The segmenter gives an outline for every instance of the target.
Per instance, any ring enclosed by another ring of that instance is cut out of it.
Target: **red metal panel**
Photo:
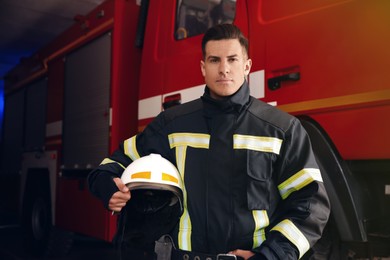
[[[383,120],[389,112],[388,107],[390,100],[390,74],[387,70],[390,66],[390,34],[388,30],[390,26],[390,17],[387,12],[390,6],[390,2],[377,0],[368,2],[349,0],[317,1],[294,0],[278,4],[278,1],[248,1],[248,9],[250,20],[250,51],[254,63],[252,71],[265,69],[266,80],[286,73],[298,71],[302,74],[299,81],[282,82],[281,88],[273,91],[266,88],[264,101],[271,102],[276,101],[278,106],[285,111],[298,115],[303,114],[313,116],[327,131],[344,157],[364,159],[381,158],[390,158],[390,150],[381,148],[380,142],[369,140],[372,132],[382,141],[390,130],[389,124],[384,124]]]
[[[112,117],[110,153],[117,149],[120,142],[137,133],[138,99],[139,77],[141,57],[141,49],[135,47],[135,42],[139,11],[139,7],[135,1],[127,1],[121,0],[115,2],[114,24],[112,49],[111,84],[111,97]]]
[[[388,159],[390,156],[390,138],[388,138],[390,131],[390,122],[389,118],[390,112],[390,102],[386,105],[370,106],[358,108],[335,111],[331,111],[324,113],[312,114],[311,116],[320,123],[336,145],[338,150],[344,159],[348,160],[361,159]]]
[[[85,179],[73,179],[61,178],[58,180],[57,193],[62,195],[57,197],[56,206],[56,225],[66,230],[76,232],[109,241],[111,241],[116,229],[115,225],[116,221],[116,217],[112,217],[109,211],[105,209],[100,201],[93,197],[87,188]]]

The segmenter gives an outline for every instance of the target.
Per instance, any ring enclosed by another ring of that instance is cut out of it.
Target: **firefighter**
[[[183,182],[183,210],[180,217],[169,219],[176,225],[168,232],[173,240],[172,259],[235,259],[239,257],[246,259],[299,259],[321,237],[322,231],[329,217],[330,205],[308,136],[298,119],[250,96],[247,79],[252,63],[248,56],[248,41],[237,27],[231,24],[223,24],[210,28],[205,34],[202,41],[203,60],[199,64],[206,84],[203,96],[196,100],[168,109],[161,113],[147,126],[143,132],[124,141],[117,150],[89,175],[89,189],[103,201],[107,208],[123,214],[132,215],[129,209],[133,195],[120,179],[123,169],[134,160],[152,153],[156,153],[167,159],[177,167]],[[162,234],[154,233],[154,240]],[[125,225],[122,220],[119,230]]]

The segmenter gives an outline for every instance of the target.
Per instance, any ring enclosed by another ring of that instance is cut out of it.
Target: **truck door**
[[[315,114],[335,143],[341,154],[347,159],[366,158],[388,158],[388,153],[385,149],[380,138],[372,138],[372,136],[386,136],[389,123],[382,127],[374,127],[386,122],[379,122],[388,115],[389,108],[374,108],[373,104],[381,105],[388,102],[390,95],[389,87],[390,75],[387,69],[390,65],[389,33],[390,19],[387,11],[390,7],[388,1],[347,1],[343,0],[315,1],[294,0],[286,2],[278,1],[249,1],[250,45],[251,55],[254,60],[252,71],[264,69],[267,83],[264,100],[268,102],[274,102],[285,111],[296,114]],[[330,109],[340,111],[331,115],[326,114],[320,115],[318,112]],[[361,109],[358,114],[353,109],[370,106],[370,109]],[[344,137],[348,135],[348,143]]]
[[[332,212],[342,241],[365,241],[371,235],[389,237],[383,230],[388,230],[388,215],[377,209],[387,208],[385,185],[388,181],[383,172],[386,167],[384,161],[388,166],[389,150],[388,134],[390,127],[388,117],[390,109],[389,102],[390,98],[388,69],[390,65],[389,33],[390,19],[388,12],[390,5],[389,1],[373,1],[339,0],[317,1],[294,0],[290,1],[274,0],[272,1],[248,1],[248,8],[250,39],[250,51],[253,62],[252,71],[265,70],[264,101],[273,103],[283,110],[301,117],[306,129],[311,128],[310,135],[315,152],[321,150],[317,156],[332,205]],[[354,168],[342,165],[346,160]],[[370,191],[381,191],[374,197]],[[308,127],[310,120],[315,123]],[[331,159],[324,163],[326,156]]]

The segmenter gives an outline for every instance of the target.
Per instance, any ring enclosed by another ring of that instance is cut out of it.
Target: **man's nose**
[[[230,70],[229,65],[226,61],[221,61],[220,63],[219,70],[221,74],[228,74]]]

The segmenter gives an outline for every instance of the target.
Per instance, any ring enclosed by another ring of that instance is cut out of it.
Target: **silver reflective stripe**
[[[285,199],[293,192],[301,189],[309,184],[314,181],[323,182],[321,174],[319,169],[313,168],[305,168],[300,171],[292,176],[288,179],[279,185],[278,186],[279,191],[283,199]]]
[[[127,156],[133,161],[141,157],[140,156],[138,153],[136,146],[136,135],[124,141],[124,151]]]
[[[210,135],[206,134],[192,133],[174,133],[169,135],[168,136],[171,149],[172,148],[179,146],[188,146],[196,148],[204,148],[209,149]]]
[[[272,137],[259,136],[243,135],[236,134],[233,136],[234,148],[235,149],[245,149],[263,152],[268,152],[272,153],[279,154],[281,147],[283,141],[280,139]]]
[[[184,210],[179,223],[178,243],[178,247],[183,250],[191,251],[192,249],[191,241],[192,227],[191,221],[188,210],[187,203],[187,194],[184,181],[185,171],[185,167],[187,147],[200,148],[204,148],[209,149],[210,135],[206,134],[190,133],[173,133],[168,136],[169,142],[171,148],[176,148],[175,155],[176,153],[176,158],[177,166],[182,178],[183,182],[183,200]]]
[[[269,224],[269,219],[266,210],[253,210],[252,213],[254,220],[255,226],[255,230],[253,236],[253,248],[255,248],[259,246],[263,243],[266,238],[265,237],[265,232],[264,228],[268,226]]]
[[[291,242],[298,248],[300,256],[298,257],[300,258],[309,250],[310,246],[309,242],[308,241],[301,231],[297,228],[293,222],[287,219],[286,219],[274,226],[271,230],[279,231],[281,233]]]
[[[126,168],[121,164],[115,161],[108,158],[106,158],[99,164],[102,165],[103,165],[111,163],[115,163],[122,167],[124,169]]]

